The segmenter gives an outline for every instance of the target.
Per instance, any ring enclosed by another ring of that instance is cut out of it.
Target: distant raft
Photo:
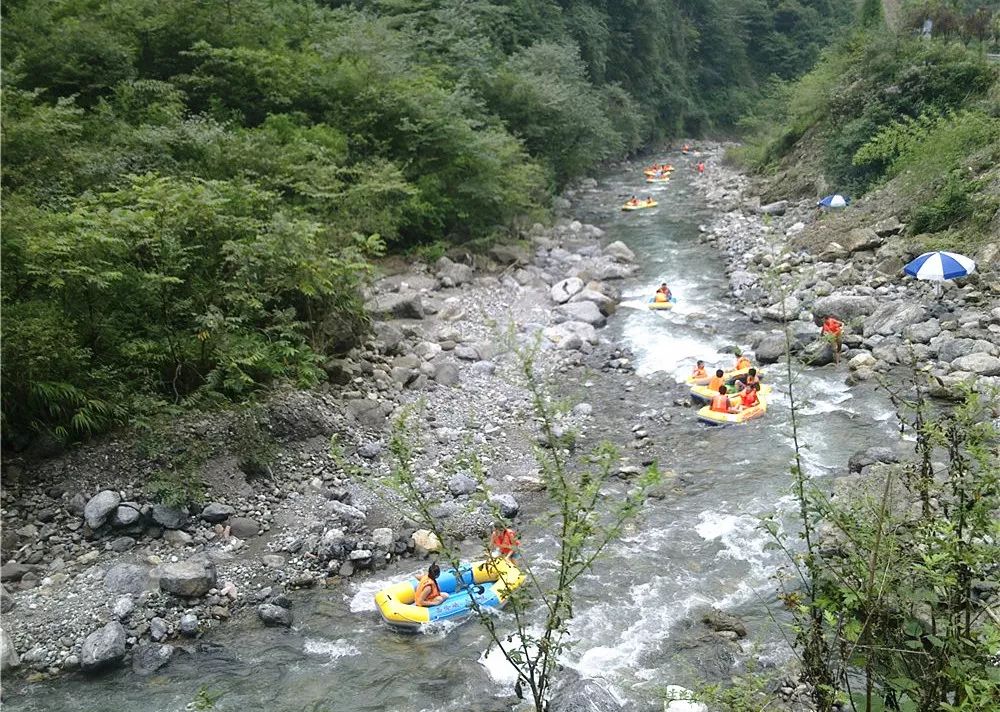
[[[650,208],[658,207],[658,202],[654,200],[649,200],[633,204],[627,203],[622,205],[621,209],[624,211],[632,211]]]
[[[704,422],[715,425],[726,425],[741,424],[764,415],[767,409],[767,401],[761,397],[757,405],[747,408],[742,409],[735,413],[724,413],[716,411],[712,411],[709,405],[702,407],[697,413],[698,419]]]
[[[668,301],[658,302],[653,298],[650,299],[647,305],[650,310],[669,310],[673,308],[677,301],[676,297],[670,297]]]
[[[386,587],[375,594],[375,603],[384,621],[394,628],[413,631],[431,622],[460,619],[474,613],[473,600],[482,608],[503,608],[512,593],[524,583],[525,575],[513,564],[502,557],[442,571],[437,580],[440,590],[450,595],[444,602],[435,606],[426,607],[414,605],[418,578],[412,578]]]

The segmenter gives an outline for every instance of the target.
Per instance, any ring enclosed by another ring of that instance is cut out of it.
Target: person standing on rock
[[[517,554],[517,549],[520,544],[515,531],[511,527],[506,526],[504,522],[497,520],[494,524],[489,543],[489,547],[494,556],[502,556],[509,561],[513,561]]]
[[[821,336],[829,341],[832,345],[835,364],[839,364],[843,328],[844,324],[830,314],[825,319],[821,329]]]
[[[438,605],[448,598],[448,594],[441,591],[437,583],[437,579],[440,574],[440,568],[436,563],[432,563],[429,567],[426,575],[419,580],[415,593],[415,605],[423,607],[429,607]]]

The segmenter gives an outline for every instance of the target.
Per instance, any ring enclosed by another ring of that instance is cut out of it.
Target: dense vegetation
[[[990,63],[984,53],[1000,44],[1000,13],[972,3],[962,3],[915,2],[903,6],[899,33],[886,32],[877,3],[869,27],[855,31],[827,49],[818,65],[800,80],[773,88],[769,109],[757,121],[764,129],[743,152],[742,158],[762,171],[783,168],[783,160],[794,155],[796,164],[811,160],[830,189],[857,196],[891,182],[892,192],[907,208],[903,215],[914,234],[935,233],[931,241],[970,251],[1000,236],[1000,172],[1000,89],[998,65]],[[929,40],[913,34],[929,18],[936,29]]]
[[[603,161],[665,136],[732,125],[752,102],[758,86],[772,75],[789,79],[811,64],[832,28],[850,19],[851,0],[585,0],[313,2],[309,0],[180,0],[166,3],[147,0],[12,0],[3,6],[3,431],[7,442],[24,443],[40,433],[71,441],[168,408],[239,399],[274,381],[319,382],[324,355],[348,349],[367,325],[359,293],[373,255],[426,242],[484,240],[504,234],[519,217],[543,215],[553,191]]]

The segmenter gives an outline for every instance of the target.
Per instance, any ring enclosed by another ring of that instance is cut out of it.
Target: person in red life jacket
[[[704,174],[705,170],[705,163],[702,161],[697,164],[697,170],[699,174]]]
[[[498,520],[494,524],[490,538],[489,547],[492,551],[498,552],[496,555],[502,556],[510,561],[517,557],[517,549],[520,543],[514,530],[508,527],[502,522]]]
[[[829,340],[833,347],[835,363],[839,364],[842,334],[844,324],[829,314],[825,319],[821,329],[821,336]]]
[[[743,390],[741,394],[741,408],[743,409],[752,408],[760,403],[759,398],[760,382],[755,382]]]
[[[736,409],[730,405],[730,400],[727,394],[727,389],[725,385],[721,385],[718,390],[719,394],[713,397],[711,402],[710,409],[714,412],[729,413],[736,412]]]
[[[698,360],[695,368],[692,373],[692,377],[696,379],[708,377],[708,373],[705,367],[704,361]]]
[[[630,199],[626,203],[631,206],[635,206],[639,205],[639,201],[635,195],[632,195]]]
[[[745,370],[751,368],[752,364],[751,360],[747,357],[739,350],[735,351],[736,361],[734,370]]]
[[[660,287],[657,290],[654,297],[654,301],[658,303],[668,302],[672,295],[671,291],[666,283],[661,283]]]
[[[713,392],[717,391],[720,387],[724,387],[724,371],[721,369],[717,369],[714,377],[711,378],[708,384],[708,388]]]
[[[760,384],[760,378],[756,368],[750,368],[746,376],[737,380],[740,390],[748,388],[755,384]]]
[[[440,568],[436,563],[432,563],[429,567],[426,575],[419,580],[415,593],[415,605],[423,607],[430,607],[438,605],[448,598],[448,594],[440,591],[437,580],[440,574]]]

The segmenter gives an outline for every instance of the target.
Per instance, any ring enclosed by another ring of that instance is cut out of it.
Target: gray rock
[[[518,246],[512,245],[494,245],[488,251],[488,255],[497,262],[502,265],[506,265],[519,264],[524,265],[530,263],[530,257],[524,249]]]
[[[134,609],[135,605],[131,595],[124,595],[117,598],[113,605],[112,612],[116,619],[123,620],[130,616]]]
[[[850,254],[861,251],[871,250],[878,247],[882,244],[883,240],[872,228],[855,228],[839,240],[846,251]]]
[[[586,288],[573,296],[569,301],[571,303],[585,301],[594,303],[603,315],[609,316],[615,312],[617,305],[615,300],[599,291],[590,288]]]
[[[357,549],[350,552],[348,558],[350,561],[355,563],[370,560],[372,556],[372,551],[367,549]]]
[[[465,473],[459,472],[451,477],[448,484],[449,490],[453,496],[467,495],[476,491],[478,484],[474,478]]]
[[[436,263],[437,276],[443,287],[456,287],[471,281],[474,276],[474,270],[469,265],[453,262],[447,257],[442,256]]]
[[[714,631],[718,632],[725,631],[731,631],[735,633],[741,638],[746,637],[747,631],[745,624],[737,617],[714,608],[702,616],[702,622]]]
[[[199,622],[198,618],[195,614],[189,613],[183,615],[179,622],[179,631],[183,636],[191,638],[197,636],[199,629]]]
[[[377,318],[423,319],[425,315],[424,307],[420,295],[414,292],[407,292],[403,293],[391,293],[379,295],[365,304],[365,308]]]
[[[122,625],[115,620],[88,635],[82,646],[80,663],[83,671],[88,672],[97,671],[117,664],[124,658],[126,651],[126,632]]]
[[[564,673],[561,677],[552,694],[552,698],[547,707],[548,712],[626,712],[622,702],[618,696],[598,680],[594,679],[587,679],[575,674],[571,676]]]
[[[160,617],[153,617],[149,622],[151,636],[154,641],[159,642],[166,638],[169,633],[169,627],[167,621]]]
[[[180,529],[188,523],[188,514],[186,509],[180,509],[161,504],[156,504],[152,509],[152,520],[166,529]]]
[[[326,531],[321,538],[318,547],[318,555],[323,560],[327,560],[340,557],[345,539],[344,531],[338,528],[334,528]]]
[[[781,216],[785,214],[788,204],[788,200],[780,200],[775,202],[760,206],[759,213],[767,215],[772,215]]]
[[[458,384],[460,379],[459,370],[455,364],[448,362],[439,364],[434,375],[434,380],[440,384],[449,386]]]
[[[236,510],[231,506],[216,502],[212,502],[204,507],[200,515],[203,520],[210,523],[219,523],[224,521],[230,517],[236,515]]]
[[[874,232],[881,237],[885,237],[898,234],[902,231],[905,226],[901,224],[896,216],[892,216],[876,223],[873,228]]]
[[[348,402],[346,408],[348,413],[362,426],[377,429],[381,428],[386,422],[386,410],[384,404],[380,401],[368,399],[356,399]]]
[[[949,337],[938,342],[936,338],[931,341],[932,345],[936,345],[938,357],[943,362],[950,363],[960,357],[969,355],[975,350],[975,340],[967,338],[955,338]]]
[[[558,306],[553,309],[553,315],[556,323],[569,322],[581,322],[589,324],[595,327],[602,327],[606,322],[606,318],[595,303],[587,301],[581,302],[572,302]]]
[[[139,506],[135,503],[123,503],[117,507],[114,514],[111,522],[114,527],[123,527],[130,526],[139,521],[141,514],[139,510]]]
[[[132,651],[132,668],[134,673],[145,676],[152,674],[169,662],[175,650],[173,646],[166,644],[142,644],[134,647]]]
[[[292,623],[292,614],[288,609],[269,603],[263,603],[258,606],[257,611],[258,616],[263,623],[267,626],[277,626],[290,627]]]
[[[0,581],[6,582],[19,581],[26,574],[32,571],[31,567],[27,565],[13,562],[0,565]]]
[[[811,311],[816,319],[824,319],[828,314],[846,322],[874,313],[878,306],[875,298],[867,296],[849,295],[835,293],[828,296],[817,299],[814,303]]]
[[[85,506],[83,514],[87,524],[90,528],[95,530],[104,524],[107,519],[117,508],[121,502],[121,498],[117,492],[110,490],[103,490],[90,499]]]
[[[372,326],[376,340],[382,344],[382,351],[387,354],[392,354],[397,353],[404,338],[403,331],[393,324],[386,322],[377,322]]]
[[[146,590],[150,584],[149,571],[145,568],[136,564],[121,563],[113,566],[107,571],[104,580],[104,585],[108,592],[137,594]]]
[[[635,253],[626,245],[620,241],[615,241],[605,247],[603,251],[605,254],[620,262],[635,262]]]
[[[369,460],[377,459],[383,451],[383,447],[381,443],[375,442],[364,443],[358,447],[358,455],[363,458]]]
[[[215,564],[206,559],[198,558],[182,562],[164,564],[158,568],[159,586],[162,591],[185,597],[196,597],[206,595],[211,588],[216,587],[217,579]]]
[[[246,539],[258,536],[260,525],[256,520],[246,517],[231,517],[229,523],[231,534],[241,539]]]
[[[5,673],[16,668],[20,665],[20,660],[16,650],[9,636],[0,627],[0,673]]]
[[[326,504],[332,513],[344,521],[358,523],[364,522],[367,518],[366,513],[358,508],[348,504],[335,500],[331,500]]]
[[[129,551],[135,546],[136,541],[133,537],[123,536],[115,539],[108,544],[109,551],[110,550],[117,553],[123,553]]]
[[[925,309],[919,304],[910,302],[899,304],[891,308],[884,308],[864,321],[863,333],[866,337],[876,334],[884,336],[894,336],[902,333],[907,326],[923,322],[926,315]]]
[[[848,470],[852,473],[860,472],[864,468],[876,463],[894,463],[898,462],[899,458],[891,448],[875,446],[858,451],[850,456],[848,464]]]
[[[930,340],[941,333],[941,328],[939,320],[934,317],[925,321],[911,324],[903,329],[903,336],[910,341],[920,343],[929,343]]]
[[[581,350],[584,344],[596,344],[598,340],[595,329],[592,325],[582,322],[564,322],[557,325],[545,328],[542,333],[546,339],[552,342],[559,348],[565,350]]]
[[[954,370],[974,373],[987,376],[996,376],[1000,375],[1000,359],[987,353],[971,353],[971,354],[959,357],[952,361],[951,365]]]
[[[584,289],[584,282],[577,277],[570,277],[559,282],[552,286],[550,293],[551,298],[558,304],[564,304],[572,297]]]
[[[482,360],[472,364],[471,369],[473,373],[482,376],[492,375],[496,371],[496,366],[495,362]]]
[[[501,515],[505,518],[513,518],[519,511],[519,504],[512,494],[496,494],[489,497],[490,501],[494,504]]]
[[[780,360],[785,354],[786,346],[784,334],[780,333],[770,333],[763,336],[754,347],[754,353],[758,362],[763,364],[774,363]]]
[[[393,530],[389,528],[377,528],[372,530],[372,541],[376,547],[383,549],[389,549],[393,544],[395,538]]]
[[[810,366],[817,367],[825,366],[834,362],[835,358],[833,346],[828,342],[824,340],[817,340],[807,346],[803,352],[802,357],[802,361]]]

